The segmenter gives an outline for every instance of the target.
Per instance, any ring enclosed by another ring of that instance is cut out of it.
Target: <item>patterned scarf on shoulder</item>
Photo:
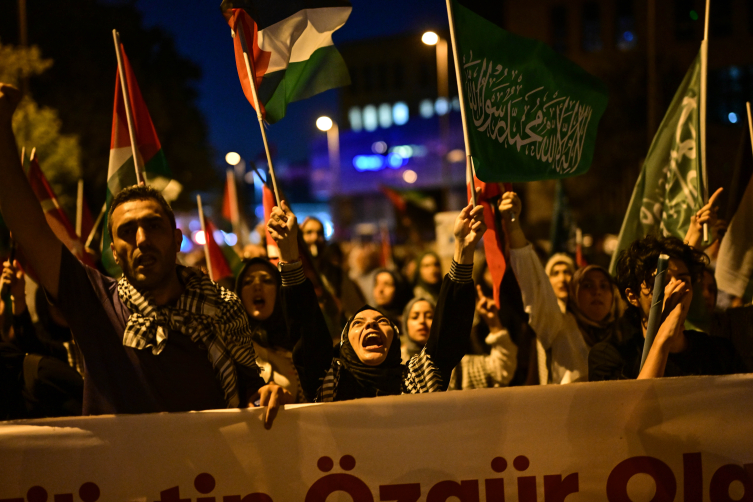
[[[123,345],[140,350],[150,347],[154,355],[159,355],[166,345],[169,329],[176,330],[190,337],[192,341],[204,347],[223,389],[228,408],[238,407],[240,403],[238,392],[236,364],[260,371],[256,363],[250,328],[243,305],[235,294],[211,281],[208,276],[186,267],[178,266],[178,274],[184,286],[183,293],[174,306],[156,306],[148,293],[140,293],[122,276],[118,283],[118,296],[132,313],[125,328]]]

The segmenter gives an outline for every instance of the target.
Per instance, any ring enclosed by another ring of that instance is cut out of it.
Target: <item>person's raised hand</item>
[[[0,125],[10,125],[15,110],[21,100],[22,96],[21,91],[17,88],[9,84],[0,83]]]
[[[496,305],[493,299],[488,297],[484,294],[480,285],[476,285],[477,297],[476,310],[481,318],[492,331],[502,327],[498,315],[499,310]]]
[[[264,425],[265,429],[270,429],[279,410],[279,405],[293,404],[294,398],[287,390],[272,382],[260,388],[256,395],[250,399],[251,403],[255,402],[258,397],[260,407],[267,407],[264,416]]]
[[[297,236],[298,228],[295,214],[289,208],[284,200],[278,206],[274,207],[270,215],[270,218],[267,224],[267,228],[272,238],[277,244],[280,250],[280,259],[284,262],[294,262],[298,260],[299,256]]]
[[[8,289],[13,300],[13,311],[14,315],[20,315],[26,308],[25,285],[25,275],[17,260],[14,260],[12,264],[8,261],[4,261],[2,276],[0,279],[0,289],[4,290]]]
[[[454,227],[454,235],[456,244],[455,257],[455,261],[464,264],[473,264],[473,255],[476,245],[486,231],[486,225],[483,218],[483,213],[484,209],[482,205],[478,205],[474,208],[470,202],[459,214],[456,219]],[[480,194],[480,189],[477,189],[477,194]]]
[[[522,203],[519,197],[515,192],[507,191],[502,196],[499,202],[498,207],[499,211],[503,214],[507,223],[511,223],[512,216],[515,215],[515,222],[519,222],[519,216],[522,211]]]
[[[691,287],[688,283],[672,278],[665,287],[664,300],[662,312],[662,321],[656,337],[660,344],[669,348],[673,347],[678,348],[677,344],[681,343],[683,339],[684,326],[685,320],[688,314],[692,297],[692,291]]]
[[[692,247],[703,250],[717,238],[717,219],[718,207],[717,200],[724,189],[719,187],[709,199],[708,203],[699,209],[696,213],[692,215],[689,227],[684,240]],[[706,223],[710,229],[709,242],[703,242],[703,227]]]

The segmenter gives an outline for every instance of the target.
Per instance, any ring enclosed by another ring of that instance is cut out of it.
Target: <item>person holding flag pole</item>
[[[116,280],[82,264],[64,248],[47,223],[42,209],[23,171],[12,127],[12,118],[21,98],[20,90],[0,82],[0,189],[0,210],[15,239],[25,249],[25,255],[49,298],[60,309],[85,360],[84,396],[83,413],[87,415],[191,411],[245,407],[254,402],[267,407],[264,413],[264,427],[270,428],[280,405],[292,402],[290,394],[275,384],[265,384],[256,365],[250,329],[243,305],[236,295],[220,287],[201,273],[175,264],[183,233],[176,227],[174,213],[158,190],[141,184],[124,188],[111,200],[107,228],[114,260],[123,269],[123,276]]]

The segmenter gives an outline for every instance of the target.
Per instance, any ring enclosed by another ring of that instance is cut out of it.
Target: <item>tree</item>
[[[28,40],[39,47],[43,55],[56,61],[50,69],[30,83],[32,94],[40,104],[58,110],[64,133],[77,134],[81,145],[81,162],[87,186],[86,194],[92,208],[100,207],[104,200],[108,165],[115,77],[117,66],[111,31],[115,27],[119,32],[174,176],[186,189],[175,206],[194,207],[188,193],[195,189],[222,188],[219,178],[212,164],[204,120],[195,103],[197,96],[193,84],[201,75],[199,67],[178,54],[171,37],[159,28],[145,28],[134,1],[100,2],[93,0],[72,0],[65,2],[27,2]],[[18,40],[18,32],[15,0],[0,0],[0,39]]]
[[[13,119],[13,127],[19,148],[25,148],[27,159],[32,148],[36,148],[37,155],[40,160],[40,166],[47,177],[60,202],[69,215],[75,210],[76,181],[81,175],[81,152],[77,134],[61,134],[62,124],[57,111],[49,107],[38,105],[28,93],[20,103]],[[23,48],[0,44],[0,81],[19,85],[25,79],[41,75],[53,65],[53,60],[43,58],[38,47]]]

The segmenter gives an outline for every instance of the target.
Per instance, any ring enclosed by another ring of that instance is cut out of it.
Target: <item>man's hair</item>
[[[170,206],[159,191],[151,187],[144,185],[134,185],[126,188],[120,191],[113,199],[108,212],[108,231],[111,241],[113,237],[112,228],[113,230],[113,223],[112,216],[115,210],[118,206],[130,201],[137,200],[153,200],[158,203],[170,222],[172,229],[176,229],[176,223],[174,213]]]
[[[699,281],[708,262],[707,256],[702,252],[684,243],[681,239],[674,237],[661,237],[654,235],[648,235],[643,238],[635,241],[626,249],[620,253],[617,263],[616,281],[623,299],[627,301],[626,289],[638,294],[643,283],[651,284],[653,276],[657,266],[659,255],[664,254],[684,262],[691,274],[691,284]]]

